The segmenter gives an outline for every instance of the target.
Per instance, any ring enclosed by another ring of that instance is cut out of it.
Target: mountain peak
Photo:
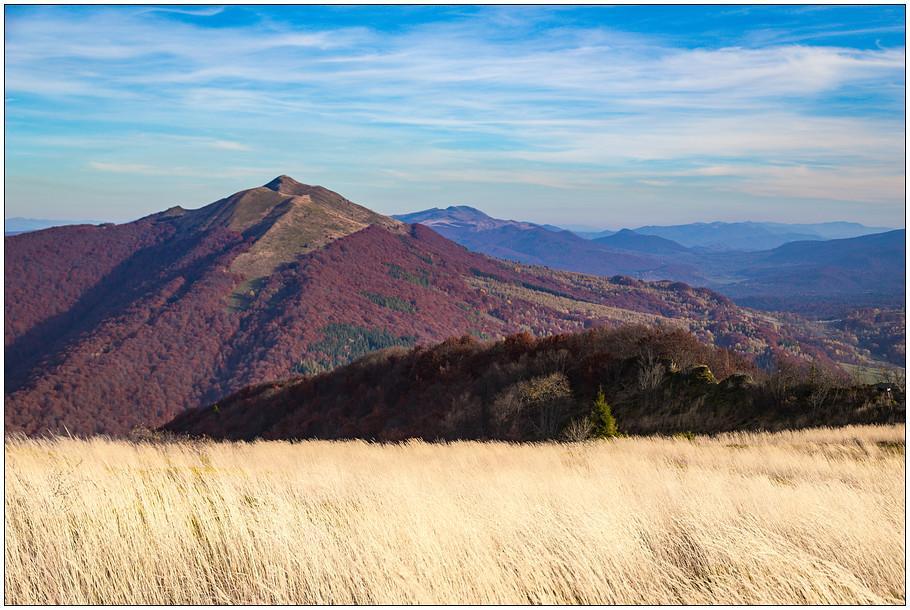
[[[304,184],[286,175],[280,175],[264,185],[264,187],[282,194],[297,195],[303,195],[315,188],[320,188]]]
[[[489,217],[487,214],[478,209],[471,206],[465,205],[453,205],[446,208],[446,211],[457,212],[462,212],[469,213],[485,217]]]

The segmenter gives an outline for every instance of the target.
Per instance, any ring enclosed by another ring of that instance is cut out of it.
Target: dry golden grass
[[[479,443],[376,445],[359,442],[134,444],[101,440],[6,441],[6,603],[490,603],[896,603],[904,601],[904,427],[853,427],[774,434],[740,434],[694,439],[633,438],[573,445],[516,445]]]

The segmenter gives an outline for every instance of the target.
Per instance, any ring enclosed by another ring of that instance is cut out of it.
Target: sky
[[[857,222],[875,226],[904,227],[904,6],[616,6],[610,7],[472,6],[5,6],[5,217],[127,221],[176,205],[193,209],[285,173],[304,183],[323,185],[386,215],[451,205],[473,205],[497,217],[563,225],[611,228],[704,221]]]

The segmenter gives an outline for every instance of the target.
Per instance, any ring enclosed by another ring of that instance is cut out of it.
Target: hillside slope
[[[901,306],[904,300],[905,276],[905,230],[894,231],[846,239],[792,242],[766,252],[753,253],[742,262],[737,274],[741,279],[719,288],[726,294],[745,303],[760,305],[766,300],[766,306],[778,303],[787,308],[814,300],[852,303],[858,306]]]

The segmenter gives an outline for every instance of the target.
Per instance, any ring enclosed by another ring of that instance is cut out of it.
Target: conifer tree
[[[617,425],[610,406],[607,402],[601,386],[598,391],[593,407],[591,418],[593,427],[593,436],[596,438],[613,438],[619,435]]]

